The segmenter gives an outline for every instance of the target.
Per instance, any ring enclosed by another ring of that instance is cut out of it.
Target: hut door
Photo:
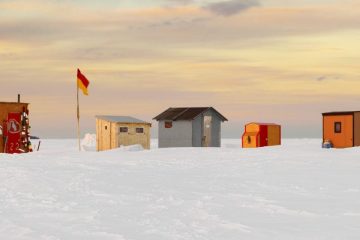
[[[204,116],[203,132],[202,145],[204,147],[210,147],[211,145],[211,135],[212,117],[210,116]]]
[[[267,125],[260,125],[260,147],[267,146],[268,146],[268,129]]]
[[[111,131],[110,127],[111,127],[110,123],[106,122],[102,122],[104,123],[102,126],[102,150],[107,150],[111,149]]]

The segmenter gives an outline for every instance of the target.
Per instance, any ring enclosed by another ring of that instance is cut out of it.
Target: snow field
[[[0,155],[0,239],[155,239],[225,239],[360,239],[360,149],[321,149],[319,139],[285,139],[282,146],[257,149],[240,149],[240,140],[223,139],[222,148],[186,148],[158,149],[154,140],[151,151],[130,147],[103,152],[77,152],[77,140],[43,140],[40,151],[25,155]]]

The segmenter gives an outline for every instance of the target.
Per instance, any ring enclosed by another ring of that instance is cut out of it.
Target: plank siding
[[[192,121],[184,120],[180,120],[176,121],[172,121],[172,127],[170,128],[165,128],[165,121],[159,121],[159,140],[158,144],[159,148],[176,147],[192,147],[193,145]]]
[[[136,144],[140,144],[145,149],[150,149],[150,127],[148,124],[132,123],[117,123],[116,128],[117,147],[122,146],[120,145],[127,146]],[[125,127],[129,128],[127,133],[121,133],[120,131],[120,127]],[[143,128],[144,133],[138,133],[136,132],[136,128]]]
[[[150,133],[151,123],[120,123],[112,122],[101,119],[96,119],[96,141],[97,151],[101,151],[113,149],[122,146],[127,146],[131,145],[140,144],[145,149],[150,149]],[[124,133],[120,133],[120,127],[128,127],[128,132]],[[143,128],[143,133],[137,133],[135,128]]]

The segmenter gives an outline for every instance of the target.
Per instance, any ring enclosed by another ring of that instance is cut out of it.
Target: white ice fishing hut
[[[121,145],[126,146],[132,145],[139,144],[145,149],[150,149],[150,133],[151,123],[146,122],[129,116],[114,116],[103,115],[99,116],[96,116],[96,131],[97,151],[102,151],[117,148],[121,146]]]

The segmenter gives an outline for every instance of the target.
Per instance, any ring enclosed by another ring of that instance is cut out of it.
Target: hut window
[[[341,122],[335,122],[334,125],[334,132],[337,133],[341,133]]]
[[[120,130],[119,128],[120,133],[124,133],[128,132],[128,127],[120,127]]]
[[[143,133],[144,131],[144,129],[142,128],[136,128],[136,133]]]
[[[105,126],[105,130],[107,130],[107,126]]]
[[[165,128],[172,128],[172,121],[165,121]]]

